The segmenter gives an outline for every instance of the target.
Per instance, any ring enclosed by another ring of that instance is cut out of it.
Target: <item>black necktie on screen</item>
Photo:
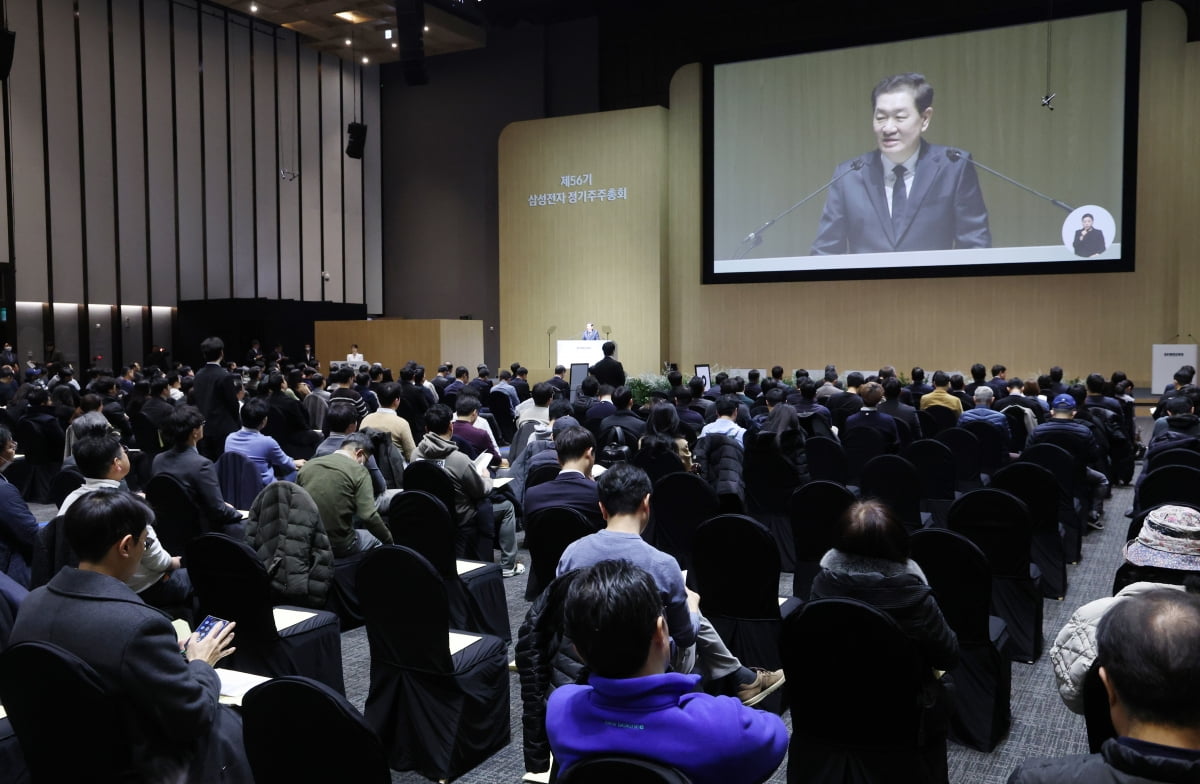
[[[900,231],[906,207],[907,195],[905,180],[905,166],[897,164],[893,169],[896,179],[892,194],[892,206],[891,215],[894,231],[894,236],[898,240],[900,235]]]

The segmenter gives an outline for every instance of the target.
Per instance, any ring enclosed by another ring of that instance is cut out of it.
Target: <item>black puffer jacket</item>
[[[709,434],[698,440],[693,451],[693,460],[701,466],[702,474],[718,495],[735,495],[740,499],[745,500],[745,486],[743,478],[743,448],[731,437],[720,434]]]
[[[292,482],[278,481],[268,485],[254,500],[246,526],[246,541],[256,552],[271,578],[273,601],[278,604],[291,604],[320,609],[325,607],[333,575],[333,553],[317,507],[311,496],[300,486]]]
[[[550,766],[550,748],[545,726],[546,704],[551,692],[561,685],[583,682],[586,678],[585,666],[575,657],[571,642],[564,634],[563,607],[568,589],[578,570],[564,574],[551,582],[530,607],[518,633],[516,657],[521,685],[523,708],[522,719],[526,772],[546,772]]]

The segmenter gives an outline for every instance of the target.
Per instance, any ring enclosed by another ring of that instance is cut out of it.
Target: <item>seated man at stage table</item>
[[[1050,784],[1058,782],[1192,782],[1200,780],[1200,597],[1183,591],[1163,589],[1128,597],[1109,609],[1100,620],[1096,631],[1099,673],[1106,692],[1113,726],[1119,736],[1105,740],[1099,753],[1055,759],[1027,760],[1016,768],[1009,779],[1009,784]]]
[[[80,497],[63,518],[65,538],[80,560],[79,568],[64,567],[47,584],[28,594],[21,607],[9,642],[41,641],[62,647],[95,669],[103,687],[115,696],[128,730],[134,764],[145,781],[253,782],[242,743],[242,725],[236,710],[219,704],[220,680],[213,666],[233,651],[234,623],[216,628],[201,641],[194,633],[181,644],[166,614],[146,605],[126,583],[137,571],[146,548],[153,512],[133,494],[103,487]],[[70,738],[63,738],[63,753],[72,753]]]
[[[877,252],[943,250],[958,248],[987,248],[992,246],[987,214],[975,168],[968,152],[928,143],[921,137],[929,128],[933,112],[933,86],[919,73],[904,73],[884,78],[872,90],[873,129],[878,149],[837,165],[811,253],[815,255]]]
[[[785,756],[789,736],[779,716],[742,705],[736,698],[710,695],[698,690],[700,676],[670,671],[671,639],[663,614],[661,593],[652,576],[628,561],[606,560],[581,570],[571,583],[564,606],[566,632],[591,672],[586,685],[563,685],[553,691],[547,704],[546,731],[553,753],[564,770],[585,757],[607,754],[635,755],[676,767],[696,784],[723,784],[764,781],[779,765]]]

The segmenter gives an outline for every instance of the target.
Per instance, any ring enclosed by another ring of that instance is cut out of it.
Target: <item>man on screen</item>
[[[1082,228],[1076,230],[1073,243],[1073,248],[1076,255],[1082,257],[1088,257],[1097,256],[1105,250],[1106,244],[1102,231],[1093,226],[1094,219],[1092,214],[1086,212],[1082,217]]]
[[[975,169],[968,153],[925,142],[921,135],[928,129],[933,111],[933,88],[921,74],[909,73],[887,77],[872,90],[873,126],[879,149],[838,165],[811,251],[814,255],[991,247],[988,218]]]

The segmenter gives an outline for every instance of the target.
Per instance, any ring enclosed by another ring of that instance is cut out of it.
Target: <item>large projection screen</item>
[[[706,65],[705,126],[706,241],[703,279],[707,283],[1113,271],[1132,271],[1136,125],[1137,5],[1124,10],[833,50]],[[892,203],[871,96],[873,87],[887,76],[919,72],[933,88],[933,103],[914,170],[906,181],[913,194],[891,226]],[[764,225],[840,174],[838,182],[763,229]],[[984,166],[1037,192],[1040,196],[987,171]]]

